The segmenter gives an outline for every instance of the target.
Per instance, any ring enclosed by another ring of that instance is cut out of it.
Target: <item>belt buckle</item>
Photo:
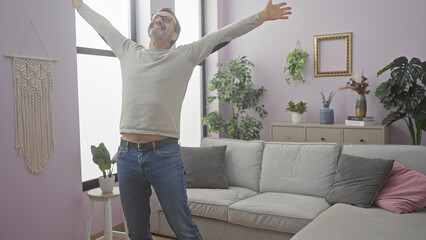
[[[143,152],[145,152],[149,150],[145,145],[147,144],[142,143],[138,143],[137,146],[138,151]]]

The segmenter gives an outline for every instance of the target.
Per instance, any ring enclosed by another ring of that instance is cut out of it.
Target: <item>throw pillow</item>
[[[334,184],[326,199],[330,204],[341,203],[345,203],[361,207],[369,207],[371,206],[379,191],[384,185],[393,165],[393,160],[375,159],[371,159],[343,154],[341,154],[337,167]]]
[[[422,210],[426,205],[426,175],[406,167],[397,161],[396,160],[385,184],[379,193],[374,203],[378,207],[397,213],[405,213]]]
[[[186,182],[187,188],[228,188],[229,184],[226,176],[225,157],[226,146],[214,146],[212,147],[181,147],[181,154],[186,174]]]

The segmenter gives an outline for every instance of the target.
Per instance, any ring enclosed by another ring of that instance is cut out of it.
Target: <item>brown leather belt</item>
[[[154,152],[156,149],[160,149],[172,144],[178,144],[178,139],[174,138],[168,138],[157,141],[153,141],[144,143],[138,143],[127,141],[123,139],[121,139],[121,146],[129,149],[133,149],[141,152],[145,152],[153,150]]]

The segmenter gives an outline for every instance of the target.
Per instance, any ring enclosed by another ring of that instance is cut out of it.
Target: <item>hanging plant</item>
[[[301,49],[295,47],[294,51],[290,52],[287,56],[286,61],[287,65],[284,68],[284,73],[287,73],[285,77],[286,82],[290,85],[290,80],[297,81],[306,82],[306,79],[304,79],[301,73],[302,70],[307,59],[309,55],[309,54]]]

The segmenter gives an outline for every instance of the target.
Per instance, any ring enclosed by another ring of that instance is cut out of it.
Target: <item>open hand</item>
[[[287,19],[290,17],[288,16],[292,14],[291,10],[291,7],[286,7],[287,3],[286,2],[282,2],[277,4],[272,4],[272,0],[268,0],[268,2],[264,10],[262,10],[259,14],[260,18],[261,16],[262,21],[276,20],[281,19]]]

